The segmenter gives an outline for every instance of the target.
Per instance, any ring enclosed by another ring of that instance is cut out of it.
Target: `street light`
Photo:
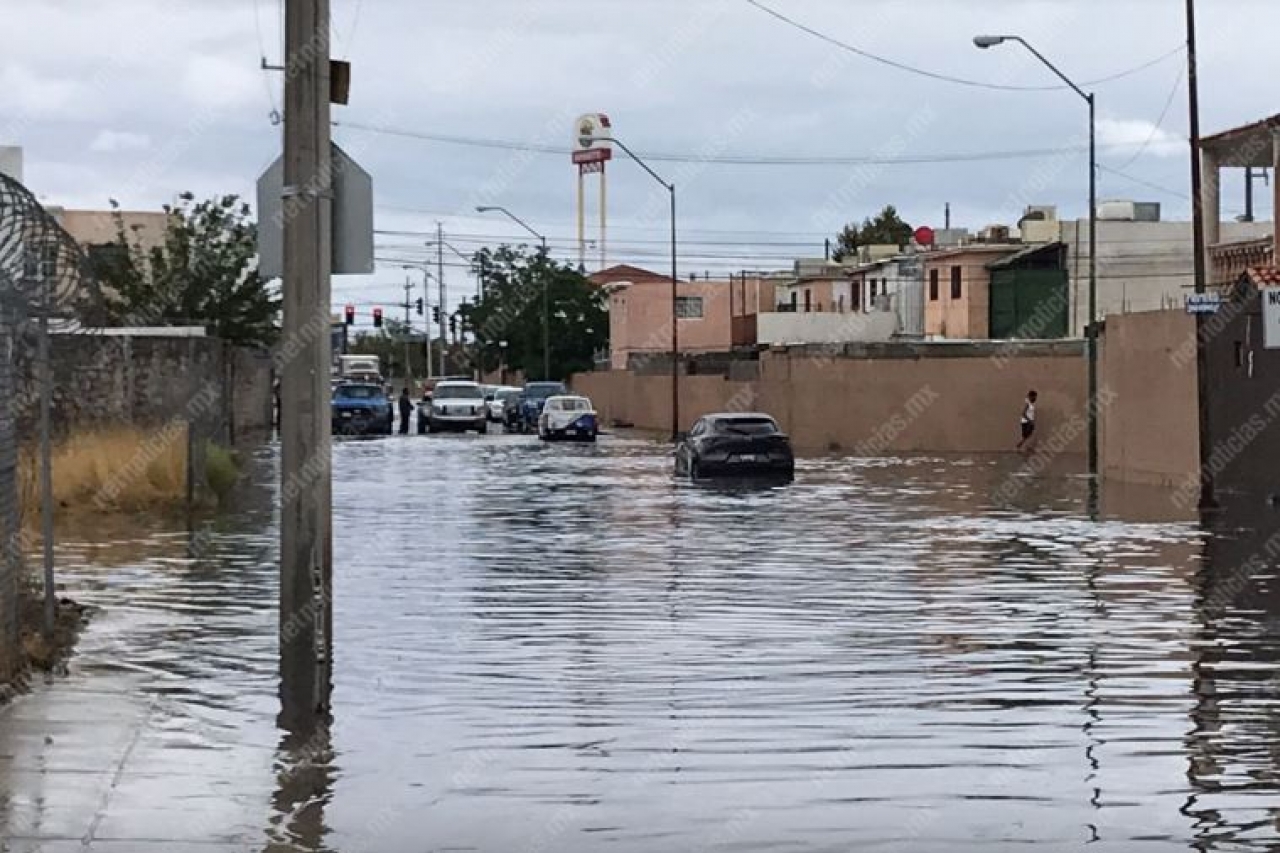
[[[671,326],[672,332],[671,371],[672,416],[671,423],[671,439],[673,443],[679,441],[679,389],[677,285],[676,191],[674,183],[667,182],[652,169],[625,144],[615,136],[596,137],[591,141],[608,142],[618,147],[640,166],[656,181],[668,191],[670,197],[671,289]]]
[[[548,276],[544,270],[542,285],[543,319],[543,379],[547,380],[551,379],[550,372],[549,321],[548,286]],[[480,205],[475,208],[478,213],[499,212],[515,222],[540,241],[542,258],[544,265],[548,257],[547,243],[546,238],[506,208],[501,206]]]
[[[1025,40],[1017,35],[979,35],[972,40],[977,48],[986,49],[1011,41],[1019,42],[1087,103],[1089,116],[1089,221],[1090,225],[1089,256],[1088,322],[1086,336],[1088,383],[1088,410],[1087,414],[1088,434],[1087,448],[1089,473],[1096,479],[1098,471],[1097,354],[1096,306],[1097,294],[1097,203],[1096,122],[1095,95],[1084,91]]]

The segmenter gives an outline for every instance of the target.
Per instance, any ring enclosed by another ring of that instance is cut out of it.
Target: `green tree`
[[[180,325],[204,325],[213,335],[236,343],[270,345],[278,336],[279,297],[258,274],[256,228],[249,207],[232,194],[196,203],[191,193],[182,194],[177,205],[163,207],[169,219],[161,244],[144,248],[137,234],[127,231],[115,200],[111,201],[117,234],[116,251],[98,252],[94,271],[105,288],[110,316],[116,324]]]
[[[562,379],[593,367],[596,352],[608,344],[607,300],[604,292],[571,265],[559,263],[543,254],[503,245],[493,251],[485,249],[475,255],[472,266],[484,280],[484,296],[476,302],[459,308],[464,328],[474,339],[473,348],[482,370],[497,370],[504,358],[508,369],[523,371],[528,378]],[[549,323],[550,377],[543,377],[543,289],[545,284]]]
[[[851,223],[845,226],[837,236],[836,245],[832,253],[833,260],[840,261],[855,254],[859,247],[868,245],[887,244],[903,246],[910,242],[913,230],[909,224],[902,220],[893,205],[888,205],[873,219],[864,219],[861,226]]]

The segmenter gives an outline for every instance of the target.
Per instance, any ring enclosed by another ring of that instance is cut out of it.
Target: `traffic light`
[[[438,324],[439,324],[440,320],[440,310],[439,306],[433,306],[432,311],[432,322]]]
[[[382,309],[377,307],[372,310],[373,326],[376,328],[381,328],[383,324],[383,320]]]
[[[423,298],[419,297],[416,301],[416,311],[418,315],[424,315],[424,302]]]
[[[345,306],[345,323],[348,327],[354,324],[355,316],[355,307],[349,304]]]
[[[457,316],[456,315],[450,315],[449,320],[449,325],[450,335],[456,339],[457,333]]]

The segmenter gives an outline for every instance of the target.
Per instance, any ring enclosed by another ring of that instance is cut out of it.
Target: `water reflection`
[[[109,795],[101,825],[119,845],[200,833],[259,851],[364,850],[949,849],[962,839],[986,848],[1266,850],[1280,846],[1279,703],[1275,511],[1230,508],[1202,525],[1158,492],[1104,487],[1091,507],[1088,481],[1065,470],[1028,474],[1015,459],[801,459],[795,484],[692,484],[673,478],[668,447],[609,436],[595,446],[546,446],[526,437],[490,436],[345,441],[335,446],[335,687],[333,728],[285,736],[276,729],[275,455],[267,449],[233,512],[191,530],[157,524],[75,530],[58,555],[69,591],[101,607],[68,680],[40,694],[49,705],[34,720],[63,719],[58,696],[92,689],[99,704],[118,692],[152,709],[117,741],[107,713],[96,752],[73,727],[48,744],[0,721],[0,821],[47,813],[30,833],[53,836],[65,776],[33,776],[27,767],[60,767],[66,757],[119,770],[122,795]],[[217,817],[179,828],[135,804],[173,801]]]

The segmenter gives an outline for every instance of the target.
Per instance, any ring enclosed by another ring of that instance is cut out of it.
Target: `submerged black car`
[[[724,476],[765,476],[788,480],[794,477],[794,456],[788,436],[781,432],[775,420],[769,415],[757,413],[745,414],[722,413],[706,415],[698,420],[676,450],[676,474],[696,479]]]

